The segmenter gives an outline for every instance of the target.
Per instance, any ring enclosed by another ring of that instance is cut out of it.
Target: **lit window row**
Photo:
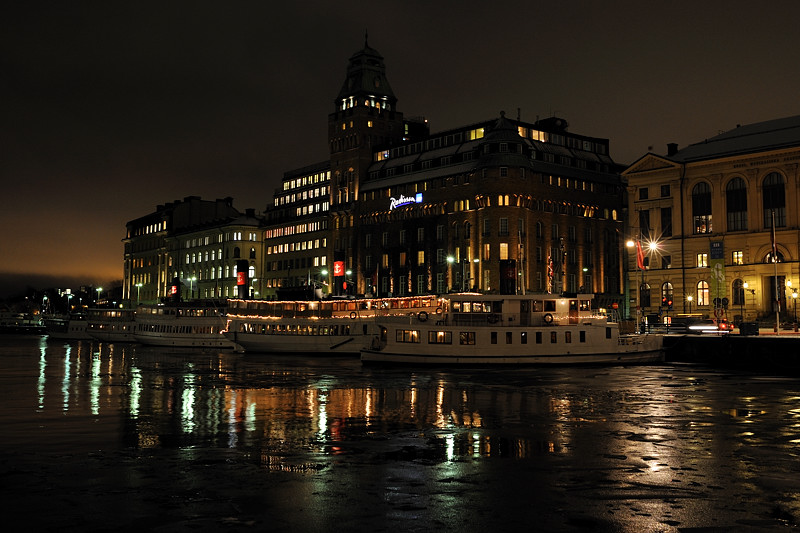
[[[321,247],[325,248],[327,245],[327,239],[325,238],[312,240],[302,241],[291,243],[285,243],[267,247],[267,255],[284,253],[314,249],[318,249]]]
[[[330,171],[325,171],[323,172],[296,178],[289,180],[283,182],[283,190],[290,190],[331,180],[330,179]]]

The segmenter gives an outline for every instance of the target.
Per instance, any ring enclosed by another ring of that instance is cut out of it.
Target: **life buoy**
[[[437,315],[441,315],[443,312],[443,311],[442,307],[437,307],[435,312],[436,312]]]
[[[420,311],[417,316],[417,317],[420,322],[424,322],[427,321],[428,317],[428,313],[425,311]]]
[[[352,311],[349,316],[350,316],[351,319],[356,319],[357,317],[357,313],[354,311]]]
[[[553,317],[551,313],[546,313],[543,317],[544,322],[547,324],[551,324],[553,321]]]
[[[494,324],[498,322],[499,321],[499,317],[497,314],[491,313],[493,314],[489,314],[487,318],[488,322]]]

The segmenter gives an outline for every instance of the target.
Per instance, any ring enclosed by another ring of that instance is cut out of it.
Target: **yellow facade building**
[[[667,155],[645,154],[622,173],[627,185],[628,290],[631,313],[641,320],[666,322],[680,313],[698,313],[711,318],[718,317],[732,321],[795,322],[800,273],[798,266],[800,215],[798,208],[800,185],[800,115],[742,126],[678,150],[676,145],[669,145]]]

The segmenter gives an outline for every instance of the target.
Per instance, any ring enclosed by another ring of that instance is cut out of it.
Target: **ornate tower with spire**
[[[347,269],[353,268],[354,256],[352,218],[355,203],[359,198],[360,184],[367,178],[369,166],[373,163],[374,151],[377,146],[387,146],[402,141],[404,134],[403,114],[396,111],[397,100],[387,79],[384,59],[378,51],[370,47],[366,35],[364,47],[350,57],[345,80],[334,102],[336,110],[329,115],[328,126],[331,173],[330,198],[334,260],[347,262]]]
[[[374,146],[389,144],[403,139],[403,114],[396,111],[396,98],[386,77],[384,60],[378,51],[370,47],[365,35],[365,47],[350,57],[345,81],[335,100],[335,111],[329,115],[328,125],[331,162],[331,210],[344,209],[358,198],[359,185],[372,161]]]

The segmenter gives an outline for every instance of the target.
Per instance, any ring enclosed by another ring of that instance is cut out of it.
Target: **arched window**
[[[728,231],[743,231],[748,229],[747,218],[747,186],[742,178],[736,177],[727,184],[726,191],[727,227]]]
[[[251,247],[250,252],[250,259],[255,259],[256,257],[256,251],[255,247]]]
[[[779,251],[776,252],[776,256],[777,260],[774,260],[772,250],[765,255],[763,262],[766,263],[771,263],[776,262],[780,263],[784,262],[784,258],[783,254]]]
[[[712,232],[711,187],[705,182],[700,182],[693,187],[692,194],[692,210],[694,234],[703,234]]]
[[[536,237],[540,239],[543,237],[543,225],[541,221],[537,221],[536,224]]]
[[[240,251],[239,247],[234,247],[233,252],[233,257],[235,258],[239,258],[240,256]]]
[[[776,172],[772,172],[766,176],[762,184],[764,228],[772,228],[772,215],[774,211],[775,227],[785,227],[786,223],[785,200],[785,188],[783,176]]]
[[[673,286],[670,282],[666,282],[662,284],[661,290],[662,302],[665,300],[668,301],[673,301]]]
[[[701,281],[697,283],[696,290],[696,302],[698,306],[704,306],[709,305],[709,285],[707,281]]]
[[[732,305],[737,306],[743,306],[745,302],[744,299],[745,292],[744,291],[744,283],[742,279],[735,279],[732,284]]]

